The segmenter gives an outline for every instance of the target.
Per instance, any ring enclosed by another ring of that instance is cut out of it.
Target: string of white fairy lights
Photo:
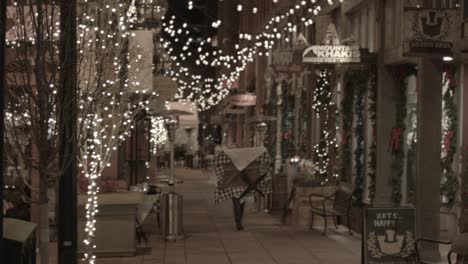
[[[166,129],[164,125],[165,123],[164,118],[159,116],[155,116],[151,118],[151,124],[150,135],[151,133],[150,141],[153,155],[156,155],[158,147],[162,145],[166,142],[168,138],[168,134]]]
[[[180,42],[184,36],[191,35],[185,22],[180,29],[176,27],[175,16],[170,17],[168,22],[163,23],[163,30],[171,39],[160,38],[164,47],[174,64],[173,68],[169,70],[166,74],[174,79],[178,83],[179,87],[175,99],[181,101],[190,101],[194,102],[198,105],[200,110],[206,110],[216,105],[228,95],[231,85],[237,81],[242,71],[246,68],[247,64],[254,61],[256,55],[263,56],[269,56],[271,50],[277,41],[283,39],[287,42],[291,41],[288,34],[297,32],[298,26],[301,23],[307,26],[313,25],[313,21],[312,17],[316,16],[321,11],[321,7],[316,0],[303,0],[289,8],[285,13],[272,17],[267,24],[263,32],[255,35],[244,33],[239,33],[239,38],[243,47],[239,44],[235,45],[235,55],[225,55],[221,49],[215,49],[210,52],[206,51],[202,52],[205,46],[213,41],[210,37],[197,43],[194,39],[189,37],[183,45],[181,50],[176,51],[172,45],[172,42]],[[199,74],[195,74],[192,70],[187,67],[182,66],[183,61],[192,60],[198,65],[224,68],[223,73],[219,77],[206,79]],[[198,44],[197,50],[199,54],[193,54],[189,47],[192,44]],[[220,25],[223,22],[219,20],[215,22]],[[331,6],[334,2],[329,0],[328,2]]]
[[[329,175],[331,168],[333,159],[332,154],[336,154],[336,150],[338,149],[338,144],[337,135],[338,127],[335,123],[330,123],[330,116],[339,114],[337,109],[335,109],[335,103],[332,97],[332,91],[330,85],[331,72],[326,67],[318,72],[318,76],[317,85],[314,90],[314,95],[312,107],[317,118],[322,119],[324,123],[321,128],[320,137],[320,142],[312,147],[315,155],[317,166],[317,173],[322,184],[328,183],[331,179],[334,180],[338,179],[338,174],[334,172],[330,175]]]
[[[87,190],[85,235],[83,241],[85,250],[82,261],[90,264],[94,264],[96,260],[94,253],[96,246],[94,240],[96,229],[96,216],[99,212],[98,195],[100,191],[98,181],[104,169],[110,166],[110,157],[119,144],[127,138],[134,127],[134,122],[142,111],[149,111],[150,100],[156,96],[155,92],[143,89],[138,78],[139,66],[143,57],[136,45],[136,49],[130,50],[129,43],[136,35],[131,30],[132,24],[135,20],[136,15],[135,0],[130,3],[91,3],[90,11],[80,14],[78,29],[79,39],[78,38],[79,53],[81,57],[79,80],[81,80],[79,92],[79,145],[80,149],[79,160],[79,169],[88,181]],[[89,0],[82,0],[82,4],[87,5]],[[98,18],[107,17],[104,21]]]

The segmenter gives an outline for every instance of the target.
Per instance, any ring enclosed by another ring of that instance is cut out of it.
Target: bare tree
[[[55,153],[57,148],[57,131],[55,113],[57,98],[58,57],[57,34],[58,10],[53,1],[40,0],[32,1],[14,2],[7,10],[10,27],[7,33],[7,82],[8,86],[7,103],[7,110],[5,124],[6,143],[5,155],[7,163],[15,167],[18,175],[24,180],[24,184],[29,186],[31,191],[31,202],[39,205],[39,223],[41,263],[48,263],[49,223],[48,193],[49,187],[53,185],[57,175],[57,161]],[[29,184],[36,180],[38,181],[37,187]]]
[[[140,89],[136,75],[141,57],[137,49],[129,49],[129,41],[132,37],[131,23],[134,16],[132,3],[125,1],[95,1],[79,0],[78,21],[78,99],[77,122],[78,157],[80,173],[88,179],[89,185],[87,194],[91,197],[86,207],[87,217],[84,260],[93,263],[95,216],[97,212],[99,187],[96,182],[109,162],[112,153],[133,127],[135,117],[146,111],[150,100],[154,93]],[[48,190],[56,185],[57,177],[62,174],[57,163],[58,136],[57,111],[59,99],[58,85],[60,69],[58,39],[60,35],[59,10],[56,2],[49,0],[24,0],[8,7],[11,25],[8,36],[8,94],[6,124],[6,145],[5,150],[8,163],[16,168],[17,173],[32,193],[31,202],[40,204],[39,222],[41,263],[48,263],[49,221],[48,217],[49,207]],[[36,179],[39,181],[38,188],[32,184]]]

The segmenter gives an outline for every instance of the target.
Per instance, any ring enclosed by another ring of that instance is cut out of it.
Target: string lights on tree
[[[333,164],[332,164],[335,157],[332,156],[337,154],[338,145],[336,135],[337,126],[331,121],[331,117],[338,115],[333,99],[332,101],[332,94],[330,82],[331,80],[331,72],[326,68],[318,71],[318,78],[316,87],[314,91],[314,98],[312,107],[316,115],[322,122],[320,136],[320,140],[318,144],[314,145],[314,158],[317,165],[316,177],[322,185],[337,180],[338,174],[334,172]]]
[[[94,240],[96,229],[96,216],[99,212],[98,203],[98,195],[100,191],[98,181],[104,169],[109,166],[112,153],[117,149],[118,145],[127,138],[134,127],[135,117],[149,111],[149,102],[157,95],[152,91],[142,88],[138,79],[139,67],[143,56],[138,46],[134,49],[130,49],[129,41],[135,37],[135,33],[130,30],[135,20],[136,13],[135,1],[126,4],[122,3],[105,4],[82,0],[83,10],[98,10],[94,12],[80,14],[78,22],[80,64],[79,65],[79,84],[78,141],[79,151],[78,156],[80,173],[84,176],[87,183],[87,201],[85,207],[86,222],[85,226],[83,263],[95,264],[95,254],[96,246]]]
[[[152,152],[155,156],[157,154],[157,150],[159,146],[163,145],[168,139],[167,129],[165,128],[164,123],[164,118],[157,116],[151,118],[151,125],[150,134],[151,132],[150,142],[152,146]]]

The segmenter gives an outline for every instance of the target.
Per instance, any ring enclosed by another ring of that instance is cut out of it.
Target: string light
[[[167,131],[164,125],[164,118],[157,116],[151,118],[151,125],[150,134],[151,132],[150,142],[152,146],[153,152],[154,156],[155,154],[156,156],[158,147],[163,144],[168,140],[168,136]]]
[[[316,4],[316,0],[309,1],[303,1],[299,4],[292,6],[288,11],[283,14],[272,17],[265,27],[265,31],[255,35],[240,33],[239,38],[246,47],[235,46],[235,55],[230,55],[224,54],[222,50],[204,51],[208,40],[198,42],[197,54],[192,54],[188,47],[195,43],[193,39],[188,38],[182,49],[176,52],[175,48],[171,46],[171,40],[161,39],[164,44],[164,48],[173,62],[173,69],[169,70],[166,74],[179,84],[178,92],[174,98],[179,101],[190,101],[196,103],[201,111],[206,110],[215,105],[216,105],[228,95],[230,86],[237,81],[241,73],[249,63],[254,61],[255,56],[268,56],[276,41],[284,37],[286,42],[290,41],[290,37],[285,37],[279,32],[297,32],[298,24],[290,21],[296,21],[310,27],[313,23],[311,16],[317,16],[321,9],[320,5]],[[224,68],[223,73],[220,77],[212,79],[205,78],[186,67],[182,67],[182,62],[187,61],[189,58],[194,61],[197,66],[207,66],[220,68]],[[172,16],[167,23],[163,23],[163,30],[174,42],[178,42],[185,35],[190,35],[190,31],[186,29],[186,24],[181,28],[176,27],[175,16]],[[214,21],[212,26],[219,27],[221,20]],[[238,12],[242,11],[243,6],[240,4],[237,6]],[[300,16],[302,11],[301,19],[293,19],[293,16]],[[282,24],[282,28],[278,27]]]
[[[157,95],[153,92],[142,88],[138,77],[142,60],[141,48],[137,45],[130,50],[130,41],[136,37],[135,33],[131,31],[132,23],[136,21],[137,14],[134,0],[128,6],[121,3],[105,4],[99,10],[97,15],[108,15],[109,19],[107,23],[100,24],[94,14],[89,13],[80,14],[78,29],[79,38],[78,43],[80,57],[79,92],[78,139],[79,153],[78,157],[80,173],[88,180],[87,192],[85,235],[83,240],[84,246],[83,262],[94,264],[96,260],[94,253],[96,246],[94,240],[96,229],[96,217],[99,212],[98,195],[100,191],[98,180],[105,168],[111,166],[110,161],[112,154],[120,143],[130,136],[130,132],[134,127],[134,119],[144,111],[149,111],[149,101]],[[84,5],[93,3],[83,0]]]
[[[332,99],[331,85],[330,87],[331,72],[326,68],[319,71],[318,74],[317,86],[314,90],[314,98],[312,108],[317,117],[323,120],[323,127],[321,127],[320,138],[319,143],[314,145],[313,149],[318,169],[317,173],[323,185],[330,181],[329,174],[332,168],[331,165],[331,154],[333,153],[337,154],[338,144],[336,133],[339,128],[335,125],[329,123],[329,119],[333,114],[338,116],[338,111],[330,113],[336,105]],[[338,179],[338,173],[331,172],[334,179]],[[332,132],[333,127],[336,130]]]

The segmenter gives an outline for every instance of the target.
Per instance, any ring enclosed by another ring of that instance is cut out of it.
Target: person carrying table
[[[215,204],[225,200],[231,199],[233,203],[234,218],[237,230],[244,230],[242,222],[245,204],[245,198],[249,195],[256,193],[262,196],[270,194],[272,190],[271,183],[272,161],[265,147],[255,147],[253,148],[223,149],[218,152],[214,159],[214,170],[217,177],[217,187],[214,194]]]

